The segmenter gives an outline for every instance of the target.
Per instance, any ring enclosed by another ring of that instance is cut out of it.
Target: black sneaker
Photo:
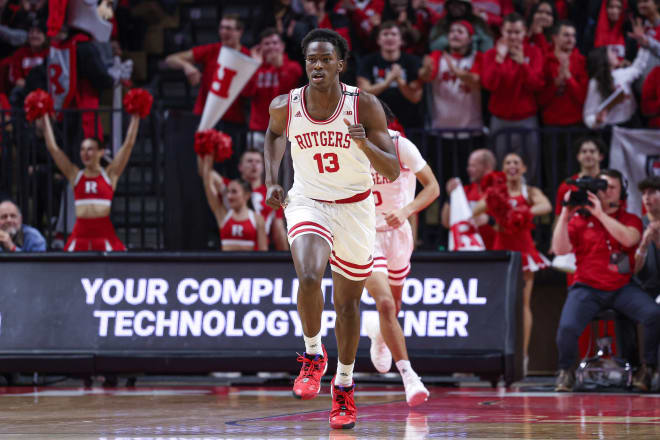
[[[638,370],[633,378],[632,384],[634,389],[645,392],[650,390],[651,386],[652,378],[654,373],[654,369],[649,367],[644,363]]]
[[[575,376],[573,371],[561,369],[557,378],[555,385],[555,392],[572,392],[575,382]]]

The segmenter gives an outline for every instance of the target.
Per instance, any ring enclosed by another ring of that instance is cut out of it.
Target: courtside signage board
[[[38,351],[102,353],[106,351],[137,352],[251,350],[301,350],[302,327],[297,311],[298,281],[289,255],[225,254],[143,254],[70,256],[61,254],[36,257],[2,258],[3,283],[0,287],[0,354]],[[465,253],[416,255],[403,290],[403,306],[399,318],[410,350],[499,350],[510,353],[514,347],[505,347],[505,334],[512,334],[516,324],[516,301],[520,259],[515,254],[478,252],[466,258]],[[329,349],[335,348],[332,274],[328,270],[322,284],[325,306],[322,318],[322,332]],[[374,303],[365,290],[361,300],[361,316],[376,312]],[[360,348],[369,347],[363,324]]]

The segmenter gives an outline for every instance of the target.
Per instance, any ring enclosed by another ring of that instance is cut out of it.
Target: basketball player
[[[302,368],[293,388],[294,397],[305,399],[315,398],[320,388],[320,380],[327,367],[327,355],[321,341],[321,319],[323,307],[321,284],[326,265],[330,261],[333,280],[336,317],[335,331],[338,349],[338,370],[330,385],[333,401],[329,419],[331,427],[337,429],[351,429],[355,423],[354,385],[352,376],[360,329],[359,303],[365,282],[372,270],[375,234],[375,208],[372,193],[371,165],[381,175],[392,181],[398,177],[400,168],[381,105],[374,96],[339,81],[339,75],[346,66],[348,51],[347,42],[336,32],[326,29],[314,29],[302,41],[308,85],[277,97],[271,102],[269,126],[265,136],[266,183],[268,187],[267,203],[274,208],[284,206],[292,255],[299,282],[298,309],[304,332],[305,353],[298,358]],[[284,135],[290,141],[294,172],[294,182],[285,202],[282,186],[277,185],[279,168],[285,149]]]
[[[380,373],[386,373],[390,370],[393,356],[403,381],[409,406],[416,406],[426,401],[430,394],[411,366],[408,357],[403,333],[397,318],[401,305],[402,291],[405,279],[410,270],[410,259],[414,245],[412,230],[407,218],[425,208],[439,196],[439,185],[431,169],[423,158],[415,145],[396,131],[389,130],[397,151],[400,164],[400,176],[393,183],[372,169],[372,174],[375,184],[372,190],[374,195],[376,208],[376,246],[373,271],[366,283],[367,290],[376,302],[378,315],[370,315],[365,324],[367,333],[371,340],[371,359],[374,366]],[[387,105],[381,102],[389,123],[394,119],[394,115]],[[423,189],[415,198],[416,178],[422,184]]]

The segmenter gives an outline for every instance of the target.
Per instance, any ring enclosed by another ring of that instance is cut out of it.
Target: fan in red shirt
[[[38,20],[34,20],[28,32],[28,44],[16,50],[12,56],[12,60],[10,66],[10,79],[14,85],[21,87],[25,87],[25,80],[28,74],[33,68],[43,64],[44,60],[48,53],[48,44],[46,38],[46,24],[42,21]]]
[[[267,28],[260,35],[260,42],[254,52],[264,61],[255,74],[255,94],[251,103],[249,130],[261,132],[261,143],[263,143],[263,133],[267,130],[269,119],[269,105],[273,98],[286,93],[297,86],[302,76],[302,68],[299,63],[289,60],[285,53],[285,46],[279,34],[275,28]]]
[[[626,41],[623,27],[625,22],[626,16],[625,12],[628,7],[628,0],[603,0],[597,23],[594,40],[593,47],[609,46],[614,48],[619,58],[624,59],[626,50]]]
[[[468,160],[467,171],[470,183],[464,186],[465,195],[472,209],[479,200],[483,199],[484,195],[481,186],[481,178],[495,170],[496,165],[496,161],[495,157],[491,151],[486,149],[479,149],[472,152]],[[476,217],[479,232],[484,242],[486,249],[493,249],[496,232],[490,223],[488,215],[484,215]],[[442,208],[441,218],[442,224],[446,229],[450,229],[449,218],[449,205],[447,201]],[[446,188],[448,196],[460,183],[460,180],[456,178],[452,178],[447,181]]]
[[[489,110],[492,115],[490,129],[494,135],[500,130],[525,128],[532,131],[526,135],[514,134],[510,136],[497,136],[495,142],[496,155],[500,160],[509,151],[517,151],[522,153],[527,164],[527,180],[532,183],[536,181],[540,160],[540,149],[538,136],[533,132],[539,127],[536,115],[538,110],[536,93],[544,87],[543,68],[543,55],[539,49],[524,43],[526,30],[523,18],[517,12],[505,16],[502,28],[502,37],[494,48],[485,53],[480,74],[482,86],[491,92],[489,103]]]
[[[563,307],[557,332],[560,371],[556,384],[556,391],[571,391],[574,384],[574,374],[572,370],[577,354],[578,338],[587,324],[603,309],[612,308],[644,326],[644,364],[633,378],[633,387],[642,391],[649,391],[651,379],[657,364],[658,346],[660,338],[660,306],[631,279],[634,265],[634,255],[642,234],[642,222],[638,217],[625,211],[626,190],[623,176],[616,170],[602,170],[600,177],[607,181],[607,188],[595,194],[588,193],[588,204],[581,207],[563,207],[553,234],[552,247],[557,253],[575,252],[577,270],[575,276],[575,283],[570,287],[566,301]],[[577,213],[578,208],[586,209],[587,213]]]
[[[576,30],[574,25],[566,21],[561,21],[554,32],[553,39],[554,45],[552,50],[546,54],[544,66],[545,85],[539,94],[539,102],[541,106],[543,123],[547,126],[557,126],[580,125],[582,120],[582,111],[587,92],[589,78],[587,72],[585,59],[576,47]]]
[[[641,106],[642,113],[649,118],[648,126],[652,128],[660,128],[660,66],[656,66],[647,77],[644,82],[642,91]]]
[[[248,56],[252,55],[249,50],[239,43],[243,32],[244,26],[238,15],[228,15],[223,16],[219,25],[219,32],[220,42],[197,46],[189,50],[171,54],[166,59],[166,64],[172,68],[183,70],[189,82],[193,86],[200,85],[193,112],[201,116],[213,78],[217,71],[217,59],[220,51],[223,46],[237,50]],[[254,84],[251,80],[245,87],[238,98],[233,102],[220,121],[245,126],[246,121],[243,109],[243,101],[239,98],[252,96]],[[194,65],[196,64],[202,65],[202,72]]]

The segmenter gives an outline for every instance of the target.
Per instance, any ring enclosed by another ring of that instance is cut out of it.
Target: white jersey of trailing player
[[[331,117],[323,121],[313,119],[307,111],[304,99],[306,86],[291,90],[288,99],[288,119],[286,133],[287,138],[291,143],[291,153],[294,170],[294,181],[291,192],[305,196],[312,199],[332,201],[350,198],[367,192],[373,185],[370,169],[370,161],[349,136],[344,118],[354,124],[359,122],[358,105],[360,92],[358,88],[341,83],[342,95],[337,107]]]
[[[388,130],[396,148],[400,166],[400,176],[392,183],[386,178],[377,173],[375,169],[371,169],[372,176],[374,183],[372,190],[375,199],[376,211],[376,227],[377,231],[384,231],[393,229],[385,223],[385,215],[390,212],[402,208],[414,200],[416,187],[416,178],[415,174],[422,170],[426,163],[416,146],[409,140],[396,131],[392,130]]]

